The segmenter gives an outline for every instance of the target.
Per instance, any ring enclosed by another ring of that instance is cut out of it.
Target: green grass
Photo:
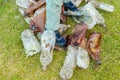
[[[54,54],[54,59],[50,66],[49,66],[47,71],[45,72],[42,71],[41,66],[39,59],[40,54],[35,55],[31,57],[27,58],[20,38],[21,33],[24,29],[29,28],[28,26],[23,19],[23,18],[17,10],[18,8],[15,3],[15,0],[0,0],[0,80],[61,80],[59,76],[59,72],[61,68],[64,61],[66,55],[66,51],[55,51]],[[102,34],[101,49],[101,57],[102,65],[101,65],[96,69],[94,69],[94,61],[91,59],[90,67],[88,69],[84,70],[78,68],[78,67],[75,69],[73,77],[72,76],[71,80],[120,80],[120,5],[119,7],[120,1],[118,0],[99,0],[113,5],[115,6],[115,10],[113,13],[109,13],[104,11],[99,10],[105,18],[107,27],[107,30],[104,29],[104,28],[97,26],[93,29],[88,31],[88,33],[95,31],[99,32]],[[71,24],[73,27],[75,24],[71,18],[68,19],[71,19],[67,21],[67,23]]]

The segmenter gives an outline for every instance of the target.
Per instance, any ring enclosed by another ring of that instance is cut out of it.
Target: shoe
[[[79,16],[80,16],[84,14],[84,13],[77,8],[71,1],[64,3],[65,8],[66,10],[64,12],[65,16],[66,15]]]
[[[61,47],[65,46],[66,42],[66,40],[62,37],[58,31],[55,31],[56,39],[56,45],[61,46]]]
[[[76,67],[76,54],[78,51],[78,49],[74,46],[69,45],[68,48],[67,55],[65,59],[64,63],[60,71],[60,76],[62,79],[63,80],[69,80],[72,76],[74,72],[74,70]]]
[[[64,2],[65,9],[68,9],[72,11],[78,11],[77,7],[70,1],[65,3]]]
[[[68,10],[63,12],[65,13],[63,14],[70,16],[78,16],[76,17],[80,16],[83,16],[84,14],[84,12],[80,11],[74,11]]]

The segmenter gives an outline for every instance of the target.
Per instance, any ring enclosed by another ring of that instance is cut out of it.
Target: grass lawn
[[[40,63],[39,58],[40,54],[37,54],[31,57],[27,58],[20,38],[21,33],[23,30],[28,28],[28,27],[27,23],[23,20],[23,18],[17,10],[18,8],[15,3],[15,0],[0,0],[0,80],[61,80],[59,76],[59,72],[62,66],[66,55],[66,51],[55,51],[54,54],[54,59],[53,61],[46,72],[43,72],[41,68],[42,67]],[[115,6],[115,10],[113,13],[109,13],[104,11],[99,10],[104,17],[105,17],[107,28],[107,30],[99,26],[97,26],[93,29],[88,31],[88,33],[95,31],[99,32],[102,34],[101,49],[101,57],[102,65],[95,69],[94,66],[94,62],[91,58],[90,66],[88,69],[84,70],[77,67],[74,72],[74,74],[71,80],[120,80],[120,0],[100,0],[98,1],[103,1],[107,3],[111,4]],[[71,18],[68,19],[67,23],[72,25],[73,27],[75,24]]]

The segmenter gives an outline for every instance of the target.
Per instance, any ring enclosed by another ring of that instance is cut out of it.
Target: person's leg
[[[57,30],[59,29],[60,24],[60,20],[61,8],[63,4],[63,0],[46,0],[46,21],[47,19],[46,23],[45,28],[46,26],[46,30],[51,30],[55,31],[56,37],[56,44],[60,46],[64,46],[66,44],[66,40],[61,36]]]
[[[61,9],[63,2],[62,0],[46,0],[46,21],[47,19],[45,27],[48,29],[54,30],[54,31],[58,30],[60,23],[60,19]]]

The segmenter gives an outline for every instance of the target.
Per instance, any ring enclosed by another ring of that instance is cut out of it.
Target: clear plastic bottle
[[[95,7],[105,11],[112,12],[114,11],[114,6],[113,6],[109,4],[107,4],[103,2],[91,1],[91,2]]]
[[[104,26],[105,26],[105,20],[101,14],[96,10],[92,3],[89,3],[84,6],[79,9],[81,10],[85,13],[84,16],[77,17],[73,17],[74,20],[78,23],[80,23],[82,21],[86,24],[88,25],[88,29],[92,29],[96,24],[100,24]]]
[[[63,67],[61,69],[60,73],[60,77],[64,80],[70,79],[72,77],[74,70],[76,66],[76,54],[78,50],[78,48],[74,46],[69,45],[68,48],[67,55],[65,59]]]
[[[61,35],[65,33],[70,27],[70,25],[61,24],[58,26],[60,26],[58,30],[58,31]]]
[[[23,43],[23,45],[25,49],[25,51],[27,55],[28,56],[26,57],[31,56],[35,54],[40,53],[40,44],[36,38],[31,30],[28,29],[24,30],[21,34],[21,39]]]
[[[82,47],[79,47],[77,55],[77,66],[81,68],[85,69],[89,67],[89,61],[90,63],[89,58],[89,57],[88,53],[86,49]]]
[[[53,51],[55,44],[56,37],[55,36],[55,32],[51,30],[46,30],[48,31],[44,31],[41,37],[41,52],[40,61],[43,67],[43,70],[46,71],[47,70],[47,66],[52,62],[53,58]]]
[[[16,0],[16,4],[20,7],[25,8],[25,9],[29,7],[30,3],[29,0]]]
[[[41,40],[41,37],[43,32],[37,32],[37,36],[38,40]]]

